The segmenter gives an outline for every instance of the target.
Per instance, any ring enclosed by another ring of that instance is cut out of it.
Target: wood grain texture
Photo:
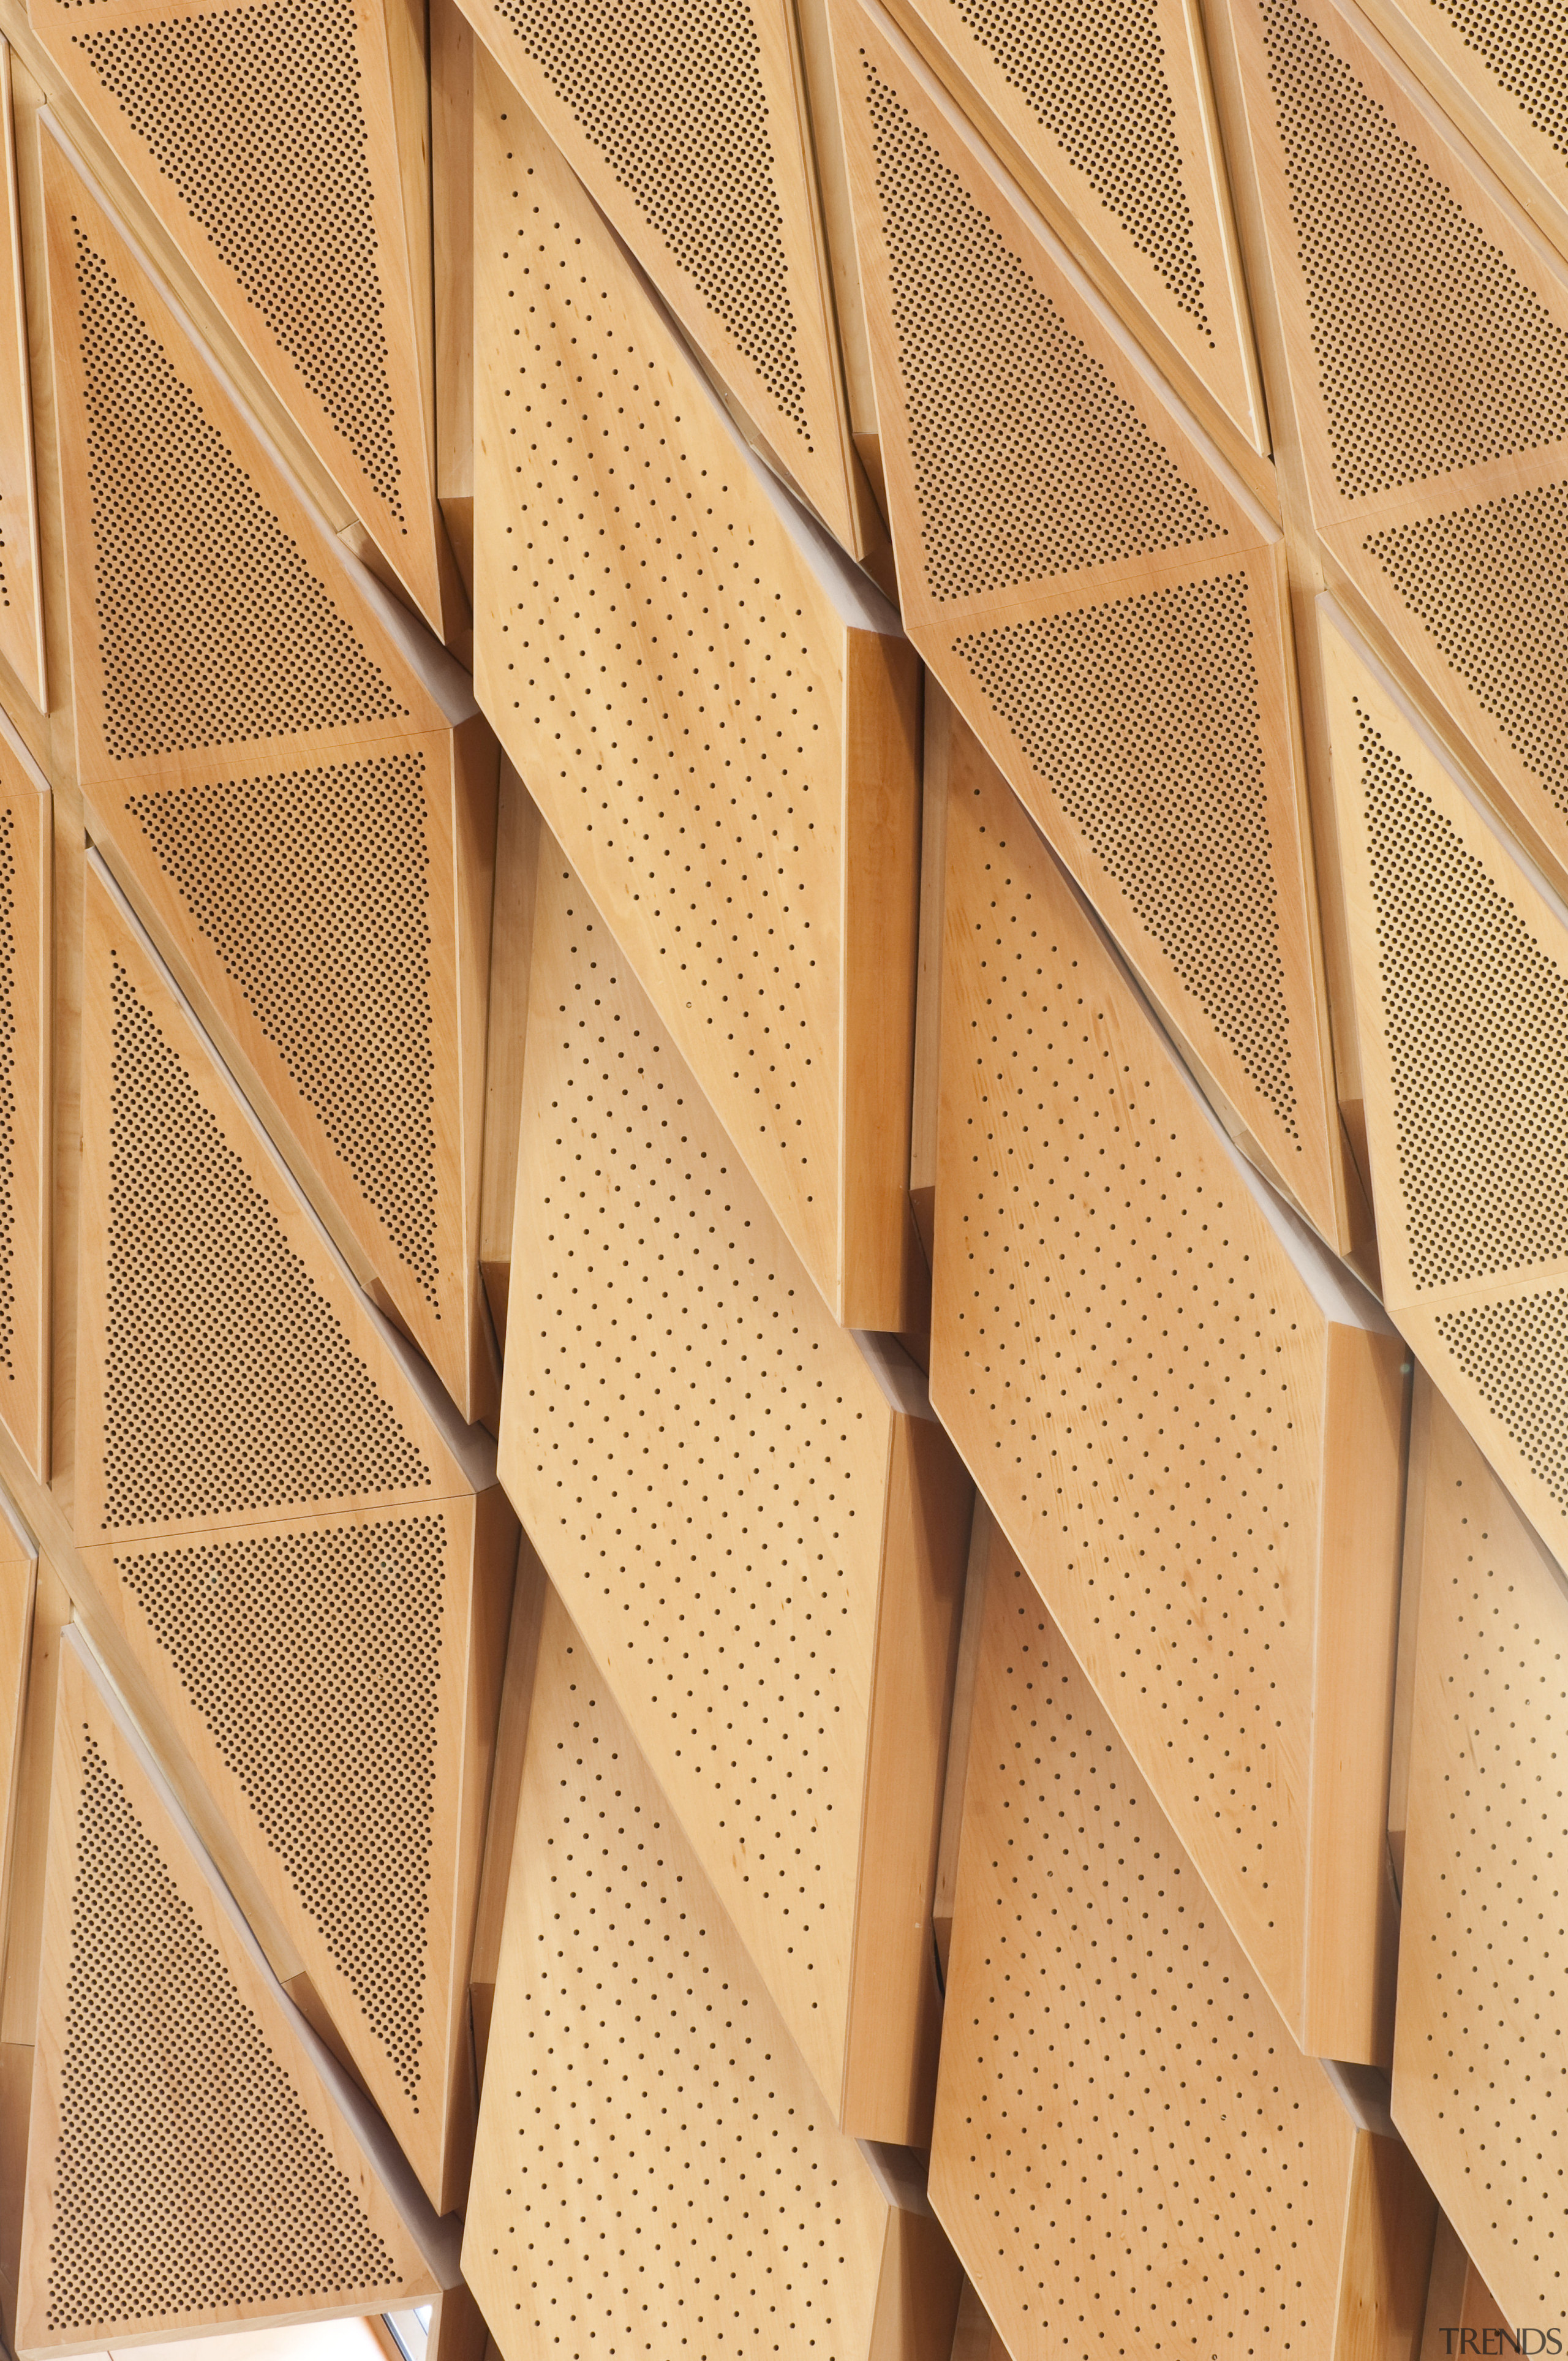
[[[532,943],[535,876],[542,821],[538,809],[509,762],[502,761],[499,784],[495,893],[491,930],[485,1083],[485,1118],[479,1208],[479,1267],[498,1338],[504,1340],[507,1323]]]
[[[48,688],[28,346],[9,46],[0,35],[0,652],[40,712],[48,709]]]
[[[1120,1733],[1296,2037],[1330,2057],[1386,2061],[1390,1914],[1385,1827],[1397,1613],[1404,1355],[1377,1306],[1266,1190],[1225,1140],[1080,901],[995,773],[949,804],[931,1396],[997,1520],[1098,1688]]]
[[[0,1414],[37,1476],[45,1476],[49,1463],[52,1196],[53,807],[46,782],[0,723],[0,1040],[5,1048],[0,1086]]]

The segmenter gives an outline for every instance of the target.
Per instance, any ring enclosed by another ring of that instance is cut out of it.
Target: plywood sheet
[[[50,1175],[51,1112],[53,804],[45,781],[0,719],[0,1415],[34,1476],[48,1475],[49,1373],[49,1301],[51,1196]]]
[[[8,44],[0,36],[0,652],[40,711],[47,708],[48,697],[28,346]]]

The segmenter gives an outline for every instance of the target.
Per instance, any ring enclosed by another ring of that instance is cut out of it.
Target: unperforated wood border
[[[27,335],[8,44],[0,34],[0,562],[5,592],[0,603],[0,650],[41,712],[47,709],[48,694]]]
[[[8,952],[12,969],[13,1033],[6,1049],[12,1114],[9,1264],[11,1334],[10,1368],[0,1363],[0,1413],[33,1474],[43,1481],[47,1476],[50,1372],[51,1093],[51,1047],[53,1026],[53,803],[35,768],[13,747],[0,720],[0,805],[12,818],[13,872]]]

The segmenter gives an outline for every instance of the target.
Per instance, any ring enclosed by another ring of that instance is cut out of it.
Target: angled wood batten
[[[536,890],[500,1459],[500,1477],[835,2117],[857,2136],[917,2145],[928,2130],[939,2008],[928,1934],[942,1771],[969,1515],[969,1478],[936,1422],[894,1407],[899,1383],[833,1321],[577,877],[546,838]],[[903,1363],[909,1400],[924,1395],[917,1370]]]
[[[919,825],[919,666],[891,610],[752,460],[566,164],[492,64],[478,73],[477,149],[476,683],[481,705],[824,1297],[845,1325],[898,1331],[912,1323],[914,1233],[907,1195]]]
[[[48,697],[30,379],[8,43],[0,36],[0,651],[40,711],[47,709]]]
[[[29,19],[50,60],[414,599],[437,629],[442,617],[440,526],[434,500],[428,96],[422,44],[411,12],[379,0],[259,0],[259,5],[171,5],[171,0],[98,0],[87,16],[65,0],[39,0]]]
[[[78,759],[92,828],[356,1270],[426,1354],[466,1416],[494,1410],[494,1351],[477,1268],[496,749],[461,675],[332,540],[56,139],[44,139]]]
[[[466,1435],[356,1292],[95,861],[88,864],[85,931],[83,1207],[75,1516],[84,1578],[202,1779],[359,2071],[434,2202],[444,2210],[462,2197],[475,2109],[466,2006],[468,1961],[517,1533],[483,1439]]]
[[[671,2352],[814,2351],[839,2361],[948,2361],[959,2291],[959,2268],[932,2221],[892,2207],[856,2143],[839,2129],[582,1639],[553,1590],[544,1603],[463,2265],[506,2361],[601,2350],[661,2361]]]
[[[1387,2063],[1395,1926],[1385,1838],[1397,1612],[1405,1379],[1403,1346],[1375,1301],[1270,1192],[1226,1140],[1093,920],[1003,781],[987,765],[955,775],[948,810],[931,1385],[938,1414],[1295,2039],[1323,2057]]]
[[[1248,1148],[1331,1241],[1345,1238],[1346,1217],[1301,761],[1281,536],[1112,320],[1040,217],[970,132],[886,16],[860,0],[835,0],[835,41],[905,625],[937,678],[1102,911]]]
[[[0,715],[0,1414],[35,1477],[47,1477],[49,1371],[49,1290],[50,1213],[50,1051],[52,1005],[52,803],[47,784]]]
[[[75,2352],[243,2323],[375,2312],[434,2296],[453,2272],[448,2242],[388,2142],[289,2006],[230,1902],[182,1828],[166,1790],[73,1633],[62,1648],[51,1804],[44,1949],[30,2128],[18,2329],[20,2353]]]

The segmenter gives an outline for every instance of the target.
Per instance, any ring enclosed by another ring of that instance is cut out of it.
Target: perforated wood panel
[[[54,141],[44,140],[57,353],[80,355],[80,372],[60,370],[77,742],[95,830],[365,1282],[378,1283],[467,1416],[493,1408],[495,1378],[477,1271],[477,1193],[494,809],[494,742],[472,714],[471,698],[409,661],[336,547],[324,536]]]
[[[967,1527],[967,1482],[938,1429],[895,1415],[860,1346],[833,1322],[580,884],[547,839],[537,884],[500,1456],[501,1477],[833,2113],[859,2134],[905,2142],[922,2136],[935,2000],[927,1938],[945,1719]],[[883,1883],[878,1813],[893,1809],[897,1876]],[[916,1666],[901,1689],[900,1651]]]
[[[866,547],[822,232],[794,12],[780,0],[706,0],[698,9],[658,0],[630,14],[600,0],[574,0],[568,8],[529,0],[461,0],[501,69],[787,471],[839,541],[859,555]]]
[[[39,708],[46,706],[47,690],[27,321],[21,263],[21,247],[8,44],[0,37],[0,653]]]
[[[168,2334],[247,2321],[379,2310],[435,2293],[436,2278],[292,2012],[180,1829],[72,1640],[62,1653],[55,1749],[45,1940],[29,2143],[18,2340],[23,2353],[99,2349],[114,2336]]]
[[[905,1255],[918,830],[918,668],[888,609],[769,487],[562,159],[492,66],[478,81],[477,320],[476,658],[477,690],[504,743],[824,1296],[845,1324],[899,1329],[907,1316]]]
[[[1266,1192],[1228,1145],[1027,818],[992,770],[957,772],[948,809],[931,1380],[933,1403],[1291,2031],[1309,2049],[1345,2059],[1386,2058],[1392,1938],[1383,1841],[1398,1551],[1402,1349],[1376,1306]]]
[[[49,1377],[48,1283],[50,1206],[49,1179],[52,807],[41,776],[0,724],[0,1415],[35,1475],[46,1475]]]
[[[1562,587],[1553,555],[1568,512],[1568,280],[1396,61],[1332,0],[1224,0],[1238,54],[1285,373],[1274,403],[1299,448],[1314,522],[1332,570],[1394,642],[1468,740],[1542,855],[1568,875],[1568,774],[1563,769]]]
[[[976,1686],[931,2172],[931,2200],[1013,2356],[1181,2353],[1319,2354],[1334,2350],[1336,2286],[1356,2133],[1320,2067],[1300,2054],[1088,1681],[1022,1570],[992,1563]]]
[[[1418,1389],[1417,1418],[1430,1421],[1421,1498],[1411,1504],[1421,1539],[1409,1613],[1415,1624],[1415,1662],[1393,2098],[1396,2121],[1508,2321],[1556,2321],[1563,2300],[1564,2207],[1561,2130],[1568,2059],[1559,2011],[1545,1999],[1560,1983],[1568,1946],[1561,1873],[1564,1816],[1561,1764],[1568,1606],[1563,1577],[1452,1411],[1426,1387]]]
[[[70,0],[43,0],[30,18],[53,66],[104,137],[171,239],[427,616],[439,622],[441,609],[433,483],[428,139],[423,87],[400,52],[396,16],[367,0],[312,0],[302,8],[268,0],[239,7],[167,0],[95,0],[86,15]]]
[[[1568,1108],[1562,1042],[1568,1001],[1568,912],[1545,893],[1463,788],[1392,684],[1326,600],[1321,611],[1356,989],[1356,1012],[1386,1301],[1392,1315],[1553,1547],[1568,1543],[1568,1446],[1557,1411],[1556,1369],[1568,1325],[1568,1213],[1552,1155],[1543,1152]]]
[[[893,525],[907,628],[938,680],[1117,933],[1242,1134],[1326,1235],[1338,1240],[1343,1226],[1279,540],[1121,337],[1025,200],[974,141],[886,19],[857,0],[836,0],[835,36]]]
[[[861,2361],[872,2353],[890,2208],[854,2142],[838,2131],[704,1872],[554,1592],[545,1604],[462,2268],[506,2359],[599,2350],[659,2357],[682,2346],[703,2354],[810,2350],[837,2361]],[[950,2336],[951,2309],[945,2330],[876,2351],[940,2353]]]

